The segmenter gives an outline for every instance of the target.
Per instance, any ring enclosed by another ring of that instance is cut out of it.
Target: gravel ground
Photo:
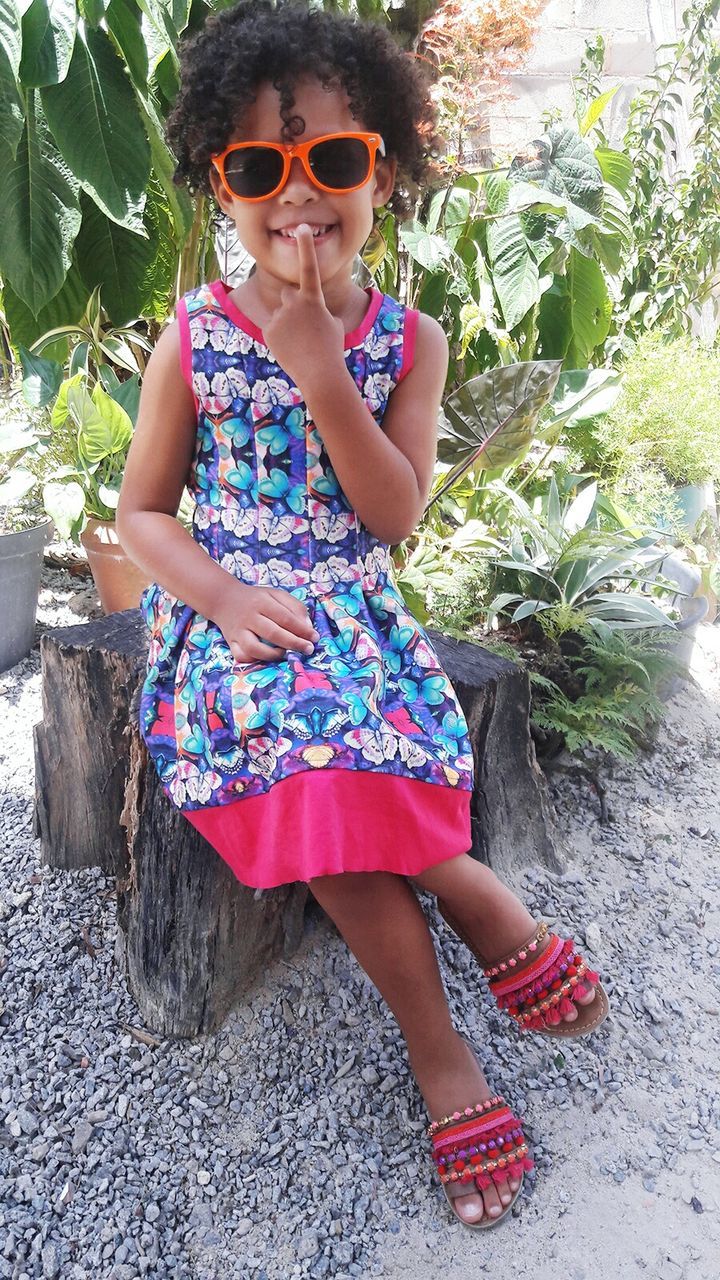
[[[218,1033],[191,1042],[158,1038],[141,1020],[113,958],[116,923],[113,880],[96,870],[58,873],[40,865],[40,843],[32,838],[33,726],[41,717],[39,648],[0,678],[3,736],[0,745],[0,1141],[0,1276],[20,1280],[131,1280],[144,1276],[203,1280],[386,1277],[434,1280],[439,1274],[494,1275],[531,1280],[716,1280],[720,1272],[720,1109],[717,1069],[720,1029],[718,941],[720,813],[717,778],[720,749],[720,629],[703,628],[695,654],[695,684],[686,684],[671,702],[659,747],[632,765],[605,772],[611,821],[600,826],[597,799],[585,779],[559,774],[553,793],[572,857],[564,876],[529,867],[514,886],[533,910],[585,944],[612,998],[613,1018],[590,1040],[564,1044],[517,1036],[489,1000],[470,955],[447,931],[425,896],[453,1012],[483,1060],[489,1081],[523,1117],[536,1162],[513,1220],[482,1236],[455,1222],[431,1171],[424,1106],[409,1074],[401,1038],[390,1015],[327,919],[311,905],[301,946],[290,962],[279,961]],[[45,563],[36,632],[100,615],[92,584]]]

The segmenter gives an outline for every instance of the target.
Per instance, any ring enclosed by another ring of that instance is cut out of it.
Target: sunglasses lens
[[[371,153],[367,143],[360,139],[352,138],[336,138],[320,142],[311,148],[309,154],[310,167],[317,180],[326,187],[340,191],[358,186],[369,177],[371,162]]]
[[[266,196],[277,188],[281,180],[283,172],[283,158],[279,152],[269,147],[258,146],[243,148],[230,152],[226,157],[224,167],[225,178],[232,191],[239,197],[249,199]]]

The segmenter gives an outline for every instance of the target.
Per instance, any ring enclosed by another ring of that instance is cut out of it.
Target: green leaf
[[[428,270],[435,271],[449,265],[453,256],[451,248],[441,236],[429,234],[415,219],[401,224],[399,231],[399,239],[413,259]]]
[[[131,0],[111,0],[106,13],[107,26],[125,60],[130,76],[141,93],[146,93],[149,73],[147,49],[142,33],[142,15],[136,4]]]
[[[0,150],[7,151],[11,157],[15,157],[23,129],[24,117],[24,102],[5,46],[0,43]]]
[[[586,135],[599,119],[606,107],[612,99],[620,86],[618,83],[609,90],[598,97],[589,105],[580,124],[580,131],[581,135]]]
[[[91,290],[99,285],[102,289],[102,303],[113,325],[122,325],[141,314],[145,279],[157,252],[157,244],[154,239],[140,237],[107,217],[86,195],[81,196],[82,224],[76,241],[76,251],[84,284]]]
[[[136,424],[140,398],[140,389],[139,376],[135,374],[120,384],[112,392],[112,397],[125,411],[134,426]]]
[[[182,245],[191,229],[193,221],[193,203],[188,193],[177,186],[173,180],[175,162],[164,139],[163,128],[155,107],[149,98],[136,91],[137,104],[143,119],[150,145],[153,169],[160,182],[172,216],[177,244]]]
[[[50,481],[43,486],[43,503],[45,510],[55,524],[58,536],[62,539],[69,540],[84,511],[85,495],[82,486],[75,481],[66,482]]]
[[[81,216],[77,197],[78,185],[57,149],[46,125],[36,89],[27,93],[27,115],[22,136],[14,159],[6,152],[0,152],[0,167],[4,174],[0,186],[0,272],[35,316],[61,289],[71,261],[71,250],[80,225]]]
[[[11,508],[21,503],[38,482],[33,473],[17,465],[0,485],[0,508]]]
[[[574,130],[559,124],[554,126],[542,137],[533,141],[530,150],[536,152],[530,161],[524,156],[514,159],[508,172],[508,182],[524,181],[535,182],[558,195],[567,196],[572,203],[593,214],[601,213],[602,206],[603,182],[600,166],[589,146]]]
[[[106,0],[78,0],[78,6],[89,27],[96,30],[105,15]]]
[[[594,153],[605,181],[619,191],[623,196],[627,196],[630,185],[633,178],[633,165],[629,156],[623,152],[609,148],[597,147]]]
[[[62,286],[46,306],[42,307],[36,317],[8,283],[4,283],[3,296],[6,315],[13,342],[17,346],[22,343],[29,348],[49,331],[62,326],[77,324],[82,318],[88,298],[89,292],[83,284],[76,266],[73,261]],[[44,354],[64,363],[68,352],[68,337],[59,337],[56,342],[44,348]]]
[[[575,365],[588,364],[593,352],[606,338],[609,331],[612,314],[612,304],[608,295],[606,282],[600,267],[595,260],[585,257],[572,248],[568,268],[568,277],[572,306],[573,341],[569,355]]]
[[[79,32],[67,77],[63,83],[44,90],[42,96],[48,123],[65,158],[83,187],[106,214],[120,225],[143,234],[141,214],[145,189],[150,173],[150,150],[132,88],[124,72],[122,63],[106,34],[101,31]]]
[[[538,267],[529,249],[519,216],[513,214],[501,216],[497,221],[489,223],[487,229],[487,242],[493,281],[507,329],[512,329],[521,321],[540,296]]]
[[[40,408],[51,402],[57,395],[63,376],[62,366],[55,361],[35,355],[21,345],[19,351],[23,372],[23,381],[22,386],[24,398],[29,405]]]
[[[84,386],[84,375],[79,372],[62,382],[51,414],[51,427],[55,430],[59,430],[64,427],[69,415],[68,395],[72,388]]]
[[[36,87],[54,85],[64,80],[70,64],[76,35],[77,19],[75,0],[33,0],[22,19],[22,55],[20,67],[20,79],[23,87]]]
[[[11,419],[0,419],[0,455],[6,455],[29,449],[38,441],[39,437],[35,425],[29,421],[21,421],[15,418]]]
[[[477,465],[490,470],[499,470],[511,465],[524,455],[530,444],[542,409],[553,393],[561,367],[561,361],[534,361],[494,368],[463,385],[448,398],[444,407],[446,417],[439,430],[438,452],[441,460],[455,464],[433,496],[433,502],[452,487],[471,466]]]
[[[22,41],[21,17],[15,0],[0,0],[0,48],[4,53],[13,76],[18,77],[21,59]]]
[[[560,375],[551,404],[553,415],[551,422],[546,422],[545,427],[588,420],[608,412],[619,396],[622,384],[622,373],[614,369],[593,369],[565,370]]]

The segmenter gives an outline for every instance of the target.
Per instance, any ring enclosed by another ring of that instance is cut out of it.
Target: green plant
[[[52,460],[48,458],[49,430],[45,417],[41,412],[30,408],[22,399],[20,387],[14,387],[0,395],[0,534],[18,532],[41,523],[46,517],[40,496],[43,475],[51,472]]]
[[[649,730],[662,719],[665,707],[658,695],[659,688],[672,674],[686,674],[686,669],[670,650],[659,633],[640,630],[632,633],[616,631],[602,638],[595,636],[586,640],[579,657],[567,659],[583,681],[584,691],[578,699],[571,699],[550,679],[536,672],[530,673],[533,692],[532,721],[542,730],[561,734],[569,751],[575,752],[585,747],[599,747],[623,759],[631,758],[645,739]]]
[[[600,529],[598,521],[598,490],[596,482],[585,486],[575,498],[560,497],[554,478],[544,499],[531,508],[519,495],[507,490],[515,512],[514,529],[496,540],[500,553],[491,556],[492,565],[503,571],[504,589],[493,600],[488,611],[488,627],[499,613],[509,613],[511,622],[519,623],[560,605],[573,607],[599,635],[606,636],[609,630],[673,626],[670,619],[650,596],[639,593],[640,585],[650,585],[653,590],[675,594],[675,589],[658,578],[656,571],[665,554],[656,535],[637,536],[619,527]],[[627,584],[628,589],[616,590],[617,584]]]
[[[595,463],[621,495],[641,487],[642,473],[655,471],[672,485],[697,484],[709,479],[720,483],[720,431],[717,426],[720,401],[720,354],[685,334],[670,339],[660,331],[643,333],[623,366],[623,382],[620,396],[610,411],[591,425]]]
[[[675,333],[692,331],[694,320],[717,286],[720,263],[720,75],[720,44],[717,31],[719,0],[694,0],[681,16],[681,37],[677,43],[660,47],[658,68],[631,103],[624,145],[632,165],[631,214],[635,244],[624,258],[619,275],[618,329],[633,336],[660,323]]]

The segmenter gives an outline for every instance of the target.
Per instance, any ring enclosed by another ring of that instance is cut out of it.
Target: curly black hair
[[[410,206],[408,195],[415,193],[426,175],[439,143],[435,130],[435,110],[428,91],[429,82],[414,57],[402,51],[387,30],[370,21],[358,21],[341,14],[312,9],[294,0],[276,7],[268,0],[242,0],[238,4],[209,17],[200,32],[184,41],[181,50],[181,87],[167,122],[167,139],[178,161],[173,181],[212,196],[209,174],[210,156],[223,150],[242,125],[243,115],[263,81],[272,83],[279,93],[285,141],[303,132],[306,122],[294,112],[294,87],[299,79],[313,75],[326,87],[338,86],[346,91],[352,113],[368,130],[382,133],[388,154],[398,161],[396,188],[387,205],[397,214],[405,216]]]

